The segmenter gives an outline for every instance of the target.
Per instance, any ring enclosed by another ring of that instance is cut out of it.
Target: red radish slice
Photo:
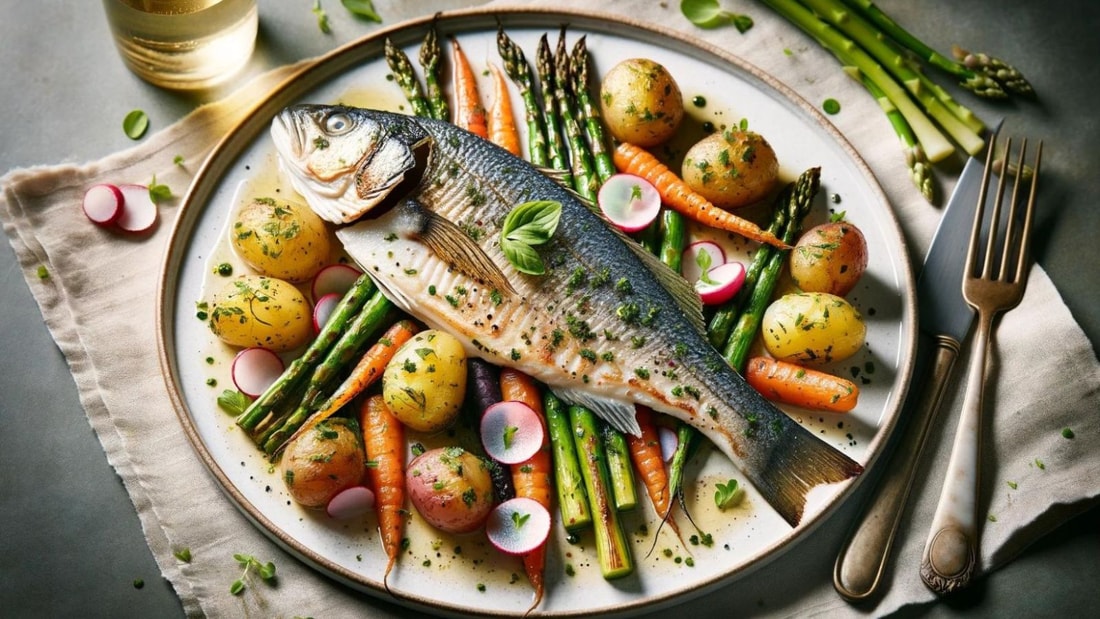
[[[345,264],[334,264],[322,268],[314,277],[311,283],[311,294],[313,299],[317,300],[329,293],[337,293],[342,297],[353,285],[362,273],[355,267]]]
[[[740,262],[733,261],[723,264],[711,269],[699,280],[695,282],[695,287],[700,296],[703,303],[707,305],[721,304],[733,297],[741,288],[744,282],[746,273],[745,268]]]
[[[601,186],[597,196],[597,202],[604,215],[616,226],[628,233],[640,231],[654,221],[660,211],[661,199],[656,188],[647,180],[631,174],[620,173],[612,176]]]
[[[551,526],[551,517],[549,511],[536,500],[524,497],[518,497],[500,503],[490,513],[486,523],[486,533],[490,542],[502,552],[513,555],[520,555],[528,553],[542,546],[547,540]]]
[[[682,254],[681,271],[685,279],[693,283],[699,280],[702,274],[717,266],[725,263],[726,259],[723,249],[716,243],[712,241],[696,241],[687,246]]]
[[[676,432],[672,429],[662,425],[657,427],[659,444],[661,449],[662,457],[666,463],[671,461],[678,447],[679,440]]]
[[[361,485],[347,488],[339,492],[331,498],[326,507],[327,514],[334,519],[345,520],[365,514],[374,507],[375,495],[371,489]]]
[[[515,464],[525,461],[537,452],[541,447],[544,437],[543,427],[539,416],[531,407],[521,401],[503,401],[489,406],[482,415],[480,425],[480,433],[483,446],[490,457],[504,464]]]
[[[153,201],[146,186],[129,184],[119,186],[124,202],[121,216],[117,220],[117,225],[122,229],[129,232],[143,232],[149,230],[156,223],[158,214],[157,206]]]
[[[82,203],[83,212],[93,223],[103,226],[114,224],[121,216],[123,212],[124,198],[120,188],[114,185],[105,183],[92,186],[85,192]]]
[[[254,398],[262,394],[282,373],[284,369],[284,364],[281,358],[272,350],[262,347],[250,347],[239,351],[232,362],[231,369],[232,380],[239,391],[248,396]]]
[[[338,305],[342,298],[343,294],[333,292],[321,296],[315,303],[313,313],[313,325],[315,333],[319,333],[330,317],[334,308]]]

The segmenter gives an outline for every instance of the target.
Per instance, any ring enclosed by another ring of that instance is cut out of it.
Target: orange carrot
[[[849,412],[856,406],[859,393],[858,387],[852,382],[825,372],[770,358],[771,357],[750,357],[746,364],[744,375],[747,382],[765,397],[769,399],[810,409],[835,412]]]
[[[696,192],[652,154],[640,147],[624,142],[616,147],[613,158],[616,168],[621,172],[627,172],[644,178],[656,187],[665,205],[698,223],[715,228],[736,233],[753,240],[785,249],[791,247],[774,235],[751,222],[717,207]]]
[[[406,492],[404,474],[406,445],[403,426],[391,413],[381,395],[373,395],[364,402],[360,409],[359,417],[368,465],[368,477],[375,493],[375,507],[381,540],[388,559],[384,577],[386,582],[399,554],[404,531],[405,517],[404,505]]]
[[[520,401],[528,405],[539,415],[543,425],[544,437],[542,448],[527,460],[511,467],[516,496],[530,498],[538,502],[550,511],[553,470],[548,435],[540,390],[535,381],[525,374],[510,368],[502,368],[500,375],[501,393],[503,401]],[[546,543],[522,557],[526,573],[535,590],[535,597],[530,608],[535,608],[543,598]]]
[[[332,416],[375,382],[383,373],[386,366],[393,357],[398,348],[419,331],[419,327],[410,320],[400,320],[392,325],[363,355],[344,381],[333,393],[284,444],[303,434],[318,423]]]
[[[680,536],[679,526],[671,516],[671,501],[668,475],[662,455],[657,429],[652,410],[644,406],[636,405],[636,419],[641,431],[640,436],[626,435],[631,458],[635,468],[645,487],[657,515],[669,523],[678,536]]]
[[[514,116],[506,79],[502,70],[496,64],[490,64],[494,87],[494,96],[493,103],[490,109],[487,122],[490,141],[517,156],[521,156],[520,140]]]
[[[481,137],[488,138],[486,111],[480,100],[477,84],[476,77],[468,60],[461,48],[457,40],[452,38],[452,50],[453,84],[455,99],[453,124]]]

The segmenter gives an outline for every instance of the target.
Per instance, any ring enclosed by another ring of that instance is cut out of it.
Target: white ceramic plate
[[[380,53],[387,35],[414,60],[431,20],[426,18],[383,31],[332,53],[287,82],[224,139],[201,170],[185,202],[164,264],[159,313],[162,362],[182,423],[198,453],[230,498],[260,529],[316,569],[356,589],[389,597],[381,582],[385,561],[372,516],[356,522],[337,522],[292,504],[266,459],[216,404],[215,397],[229,381],[229,362],[234,351],[216,341],[195,312],[214,263],[232,261],[238,274],[245,269],[223,242],[227,214],[242,196],[277,190],[294,197],[275,172],[275,153],[266,131],[274,114],[295,102],[342,103],[396,109],[407,109]],[[788,411],[818,436],[865,465],[871,467],[891,434],[908,381],[915,339],[914,287],[899,226],[880,188],[856,152],[817,111],[776,80],[733,57],[677,34],[590,14],[524,10],[446,14],[435,20],[441,36],[455,35],[476,67],[499,61],[494,37],[499,23],[533,60],[538,37],[549,32],[553,44],[561,24],[568,24],[568,41],[586,34],[597,76],[627,57],[648,56],[669,68],[683,91],[692,124],[735,124],[742,118],[768,139],[779,155],[784,176],[791,179],[807,167],[822,167],[822,191],[810,225],[824,221],[830,209],[841,210],[866,233],[871,258],[868,273],[850,297],[868,323],[867,345],[861,353],[832,369],[861,383],[859,407],[848,416]],[[690,505],[695,521],[713,537],[713,545],[680,545],[667,526],[656,535],[657,521],[643,494],[643,507],[624,517],[637,565],[634,576],[609,583],[601,578],[590,535],[570,544],[559,530],[550,540],[546,570],[547,595],[534,614],[617,613],[674,603],[728,582],[780,554],[816,527],[853,489],[858,480],[814,490],[802,524],[792,530],[750,487],[746,501],[733,511],[719,512],[712,501],[716,483],[741,477],[718,451],[702,449],[690,467]],[[444,613],[522,614],[530,605],[531,591],[519,560],[498,554],[480,535],[449,537],[430,529],[414,516],[408,530],[410,546],[389,578],[389,589],[399,602]],[[725,240],[732,252],[746,254],[745,245]],[[698,95],[707,100],[701,109],[689,103]],[[688,521],[680,519],[686,535],[692,531]],[[483,97],[493,92],[486,82]]]

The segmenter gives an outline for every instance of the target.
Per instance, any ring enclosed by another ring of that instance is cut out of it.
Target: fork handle
[[[940,594],[947,594],[967,586],[976,572],[979,553],[979,542],[977,526],[977,500],[979,488],[979,470],[981,439],[984,377],[992,320],[991,313],[979,311],[979,323],[974,342],[961,414],[944,483],[923,554],[920,569],[921,578],[930,589]]]
[[[834,587],[841,596],[852,602],[868,599],[876,593],[881,583],[884,572],[911,488],[931,422],[936,416],[947,383],[960,349],[960,343],[948,335],[939,335],[934,338],[930,373],[922,384],[921,398],[908,417],[908,425],[902,433],[875,492],[851,536],[838,555],[834,570]]]

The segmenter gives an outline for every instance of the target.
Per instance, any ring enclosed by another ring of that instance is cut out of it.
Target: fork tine
[[[1012,140],[1010,136],[1005,143],[1002,159],[1004,163],[999,174],[996,193],[989,225],[989,234],[984,258],[983,269],[980,276],[984,279],[988,279],[991,275],[993,270],[993,261],[996,251],[998,236],[1000,231],[1001,211],[1006,185],[1006,179],[1009,175],[1009,158],[1012,146]],[[999,272],[996,279],[1004,281],[1006,273],[1006,265],[1002,259]],[[1007,242],[1010,238],[1007,233],[1011,230],[1010,226],[1006,231],[1006,237],[1005,248],[1011,244]]]
[[[1040,139],[1036,149],[1035,160],[1032,173],[1028,199],[1024,216],[1023,235],[1016,267],[1017,274],[1014,281],[1026,282],[1028,272],[1027,267],[1031,238],[1031,230],[1036,200],[1037,186],[1041,163],[1043,143]],[[1023,176],[1023,156],[1021,152],[1021,159],[1019,167],[1018,178]]]
[[[973,275],[977,265],[977,254],[980,241],[986,201],[993,161],[993,154],[995,150],[997,133],[990,135],[986,161],[984,166],[977,204],[966,256],[966,273],[963,280]]]
[[[1001,281],[1015,281],[1020,275],[1022,269],[1020,261],[1013,264],[1014,250],[1018,251],[1018,257],[1024,257],[1023,244],[1027,239],[1027,228],[1021,238],[1017,216],[1020,190],[1025,173],[1024,165],[1028,143],[1026,138],[1022,138],[1017,162],[1013,173],[1010,163],[1011,152],[1007,147],[1002,158],[1002,178],[1010,174],[1014,177],[1006,224],[1005,239],[1002,251],[1000,274],[997,279]],[[1012,271],[1008,271],[1011,266],[1016,268]]]

